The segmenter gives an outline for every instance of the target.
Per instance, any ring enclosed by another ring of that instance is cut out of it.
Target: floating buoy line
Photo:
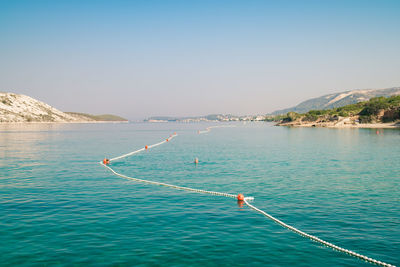
[[[198,134],[202,134],[207,133],[211,131],[211,129],[216,128],[228,128],[235,127],[235,125],[226,125],[222,126],[212,126],[208,127],[204,130],[203,131],[199,130],[198,129]]]
[[[249,203],[251,201],[255,199],[253,197],[245,196],[241,193],[237,194],[233,194],[199,189],[181,186],[148,180],[141,179],[128,176],[117,172],[109,166],[112,162],[150,149],[168,142],[178,135],[175,132],[163,141],[152,145],[147,145],[140,149],[109,159],[106,158],[98,163],[109,170],[114,174],[120,177],[137,182],[167,187],[180,190],[226,197],[233,198],[245,203],[249,207],[282,226],[306,238],[338,251],[371,263],[382,266],[389,267],[395,267],[395,265],[389,264],[363,255],[347,249],[338,246],[312,235],[306,233],[294,227],[287,224]],[[212,126],[203,131],[198,131],[198,134],[201,134],[210,132],[212,128],[227,127],[235,127],[233,126]]]

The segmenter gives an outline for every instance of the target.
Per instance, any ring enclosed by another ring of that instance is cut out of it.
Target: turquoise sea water
[[[275,127],[267,123],[236,124],[236,128],[217,128],[199,136],[196,132],[214,124],[56,124],[0,125],[0,266],[48,266],[77,265],[102,266],[310,266],[370,266],[370,264],[320,245],[293,233],[232,199],[186,192],[157,186],[136,183],[116,176],[97,163],[106,156],[111,158],[163,140],[175,131],[178,137],[163,145],[111,164],[116,171],[134,177],[209,190],[254,196],[254,205],[289,224],[332,243],[391,264],[400,265],[400,131],[384,129],[378,134],[373,129],[335,129]],[[192,162],[196,156],[200,162],[196,167]]]

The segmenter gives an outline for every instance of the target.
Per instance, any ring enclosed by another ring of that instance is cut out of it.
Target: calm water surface
[[[180,135],[166,144],[111,164],[115,170],[134,177],[235,194],[239,192],[256,197],[253,204],[287,223],[335,244],[392,264],[400,265],[400,130],[381,130],[379,135],[372,129],[329,129],[276,127],[265,123],[236,124],[236,128],[217,128],[206,134],[199,135],[195,132],[213,124],[169,124],[56,124],[0,125],[0,266],[49,266],[78,265],[101,266],[245,266],[372,266],[367,263],[322,246],[285,229],[245,206],[241,207],[232,199],[192,193],[132,182],[115,176],[97,163],[105,157],[114,157],[163,140],[175,131]],[[195,166],[192,162],[196,156],[201,163]]]

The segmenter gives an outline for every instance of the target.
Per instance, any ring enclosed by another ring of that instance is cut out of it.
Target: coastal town
[[[217,114],[215,115],[211,115],[195,117],[151,117],[145,120],[145,122],[155,123],[168,122],[221,122],[244,121],[265,121],[267,117],[266,115],[247,115],[241,116],[229,115]]]

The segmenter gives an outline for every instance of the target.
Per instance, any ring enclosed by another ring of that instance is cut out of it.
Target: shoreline
[[[35,121],[31,122],[0,122],[0,125],[13,124],[11,125],[26,124],[81,124],[100,123],[129,123],[129,121]]]
[[[382,129],[396,129],[400,128],[400,124],[398,123],[377,123],[355,124],[343,124],[337,125],[330,123],[307,123],[291,122],[289,123],[278,123],[274,125],[276,126],[280,126],[301,127],[308,127],[329,128],[334,128],[338,129],[349,128],[353,128]]]

